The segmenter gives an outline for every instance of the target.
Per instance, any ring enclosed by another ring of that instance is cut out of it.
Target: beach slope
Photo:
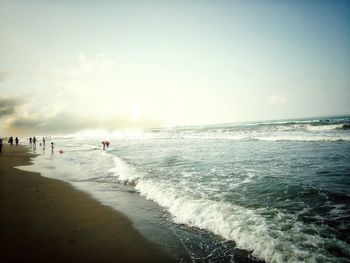
[[[75,189],[68,184],[57,180],[42,177],[37,173],[28,172],[16,169],[15,166],[29,165],[31,156],[25,147],[4,145],[0,158],[0,261],[5,262],[13,261],[20,262],[164,262],[173,261],[172,258],[154,244],[145,239],[142,235],[133,228],[131,222],[123,215],[108,207],[102,205],[86,194]]]

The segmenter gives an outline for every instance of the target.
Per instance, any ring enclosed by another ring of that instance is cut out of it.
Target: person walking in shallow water
[[[32,137],[29,138],[30,145],[32,145]]]
[[[102,141],[103,149],[104,151],[106,148],[107,147],[108,148],[110,144],[108,141]]]
[[[33,138],[33,145],[36,146],[36,142],[37,140],[35,136]]]
[[[8,141],[8,144],[9,142],[12,147],[13,143],[13,137],[11,136]]]
[[[19,140],[17,136],[15,139],[16,146],[18,146]]]
[[[0,154],[2,151],[2,145],[3,143],[2,138],[0,138]]]

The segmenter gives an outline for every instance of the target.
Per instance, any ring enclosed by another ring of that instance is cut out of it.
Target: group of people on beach
[[[32,139],[32,137],[29,138],[29,143],[32,147],[33,145],[33,149],[36,149],[36,145],[38,140],[34,135]],[[43,150],[45,150],[46,142],[46,138],[44,137],[42,137],[42,142],[39,143],[40,146],[43,146]],[[51,149],[53,153],[54,148],[54,144],[55,143],[51,142]]]
[[[30,146],[31,145],[36,146],[37,140],[37,139],[34,135],[33,139],[31,136],[29,139]],[[44,137],[42,139],[42,144],[40,142],[40,146],[43,145],[45,148],[45,143],[46,141]]]
[[[19,138],[17,137],[15,137],[15,140],[12,136],[4,139],[8,139],[7,141],[10,146],[13,146],[14,142],[15,143],[17,147],[19,144]],[[28,139],[30,146],[32,146],[35,151],[38,139],[34,136],[29,138]],[[38,143],[41,145],[39,146],[43,146],[43,150],[45,150],[46,140],[46,138],[44,137],[42,137],[42,142]],[[4,138],[0,138],[0,152],[2,151],[2,147]],[[54,147],[54,143],[52,141],[51,144],[51,148],[53,152]]]
[[[32,146],[34,150],[36,149],[37,139],[35,136],[28,138],[30,146]],[[14,140],[12,136],[8,138],[8,143],[12,146],[15,141],[16,146],[18,146],[19,142],[19,138],[17,137],[16,136]],[[103,149],[104,150],[110,146],[110,142],[108,141],[102,141]],[[40,146],[43,146],[43,150],[45,150],[46,141],[46,137],[42,137],[42,142],[40,142]],[[3,139],[4,138],[0,138],[0,152],[2,151]],[[55,143],[51,142],[51,146],[52,154],[54,149],[54,144]],[[63,150],[60,150],[60,153],[63,153]]]
[[[17,145],[18,147],[19,140],[17,136],[14,140],[12,136],[8,139],[8,143],[12,146],[15,140],[16,147]]]
[[[8,142],[12,147],[15,141],[16,146],[18,146],[19,142],[19,141],[18,137],[15,137],[15,140],[12,136],[8,138]],[[2,152],[3,138],[0,138],[0,152]],[[5,139],[7,139],[6,137]]]

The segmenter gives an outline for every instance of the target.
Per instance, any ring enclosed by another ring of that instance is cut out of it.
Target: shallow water
[[[154,241],[162,244],[181,261],[229,262],[248,260],[253,257],[271,262],[333,262],[350,261],[350,117],[333,118],[293,120],[233,125],[216,125],[150,130],[142,132],[116,133],[110,135],[111,147],[103,153],[100,146],[101,137],[95,136],[78,137],[74,136],[55,138],[56,149],[65,149],[63,154],[47,152],[35,159],[35,166],[40,166],[45,176],[62,179],[91,194],[102,202],[122,211],[132,218],[140,231]],[[238,247],[251,253],[239,252]]]

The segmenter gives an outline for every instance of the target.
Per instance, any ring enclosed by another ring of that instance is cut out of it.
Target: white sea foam
[[[329,136],[321,135],[306,135],[308,134],[302,135],[296,135],[289,134],[285,135],[278,135],[272,136],[274,135],[262,136],[258,136],[254,138],[259,140],[266,141],[350,141],[350,135],[345,134],[343,135],[327,135]]]
[[[174,223],[183,224],[209,231],[226,239],[235,241],[238,247],[249,251],[253,251],[253,255],[269,262],[300,262],[304,261],[315,262],[318,260],[327,260],[327,257],[318,252],[318,247],[322,247],[326,241],[320,237],[303,233],[304,226],[300,222],[294,221],[293,217],[289,218],[281,213],[277,215],[277,226],[282,222],[289,224],[291,229],[289,235],[278,229],[273,222],[269,222],[256,211],[229,203],[221,201],[215,201],[196,197],[193,193],[195,189],[191,192],[175,185],[145,177],[138,175],[136,170],[132,168],[125,162],[118,157],[114,157],[116,166],[113,170],[121,182],[136,182],[135,187],[137,191],[148,199],[157,203],[168,211],[172,215]],[[314,252],[302,250],[305,245],[309,247],[313,247]]]
[[[138,173],[134,169],[121,159],[117,157],[115,157],[113,158],[115,165],[115,167],[111,169],[111,172],[114,172],[118,177],[118,179],[124,183],[136,183],[142,176]]]
[[[307,130],[312,131],[329,131],[343,128],[344,126],[344,124],[331,124],[327,125],[316,125],[318,126],[311,125],[307,125],[306,128]]]
[[[241,134],[232,134],[234,133],[228,134],[224,134],[217,132],[215,133],[211,133],[192,135],[187,135],[183,136],[183,138],[188,139],[221,139],[238,140],[243,140],[248,138],[247,135]]]

